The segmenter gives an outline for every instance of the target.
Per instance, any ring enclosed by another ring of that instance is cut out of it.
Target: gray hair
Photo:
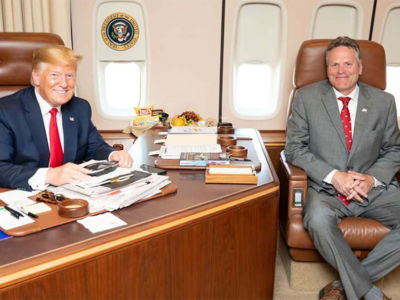
[[[330,42],[326,51],[326,62],[328,66],[328,58],[330,51],[337,47],[343,46],[346,47],[354,49],[357,55],[356,56],[357,62],[360,63],[361,59],[360,47],[359,46],[356,40],[350,38],[346,36],[340,36]]]

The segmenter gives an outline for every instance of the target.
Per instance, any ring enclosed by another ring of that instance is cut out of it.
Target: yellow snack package
[[[150,116],[152,115],[152,111],[154,107],[152,104],[151,106],[147,107],[134,107],[135,112],[137,116],[146,116],[150,115]]]
[[[158,116],[144,115],[140,115],[142,116],[138,116],[133,119],[133,126],[142,126],[151,125],[155,125],[159,122],[159,118]]]

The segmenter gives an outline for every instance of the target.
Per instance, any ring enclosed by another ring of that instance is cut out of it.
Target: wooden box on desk
[[[252,166],[246,165],[209,165],[206,171],[205,176],[205,183],[223,183],[246,184],[257,184],[258,179],[256,175]]]

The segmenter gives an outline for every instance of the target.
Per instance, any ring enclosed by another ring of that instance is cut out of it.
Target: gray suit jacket
[[[305,170],[309,179],[309,186],[318,191],[324,191],[332,195],[337,193],[332,185],[322,181],[334,168],[342,171],[353,170],[357,172],[370,174],[387,186],[391,184],[398,184],[393,178],[400,167],[400,134],[397,121],[395,101],[393,96],[381,90],[359,82],[359,94],[351,152],[348,153],[339,110],[333,89],[329,82],[325,80],[310,85],[298,90],[295,96],[292,113],[288,120],[287,127],[287,140],[285,150],[285,154],[287,161]]]

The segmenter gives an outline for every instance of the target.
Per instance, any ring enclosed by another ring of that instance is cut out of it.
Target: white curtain
[[[71,47],[71,35],[70,0],[0,0],[0,31],[7,32],[50,32],[60,35],[66,46]]]

